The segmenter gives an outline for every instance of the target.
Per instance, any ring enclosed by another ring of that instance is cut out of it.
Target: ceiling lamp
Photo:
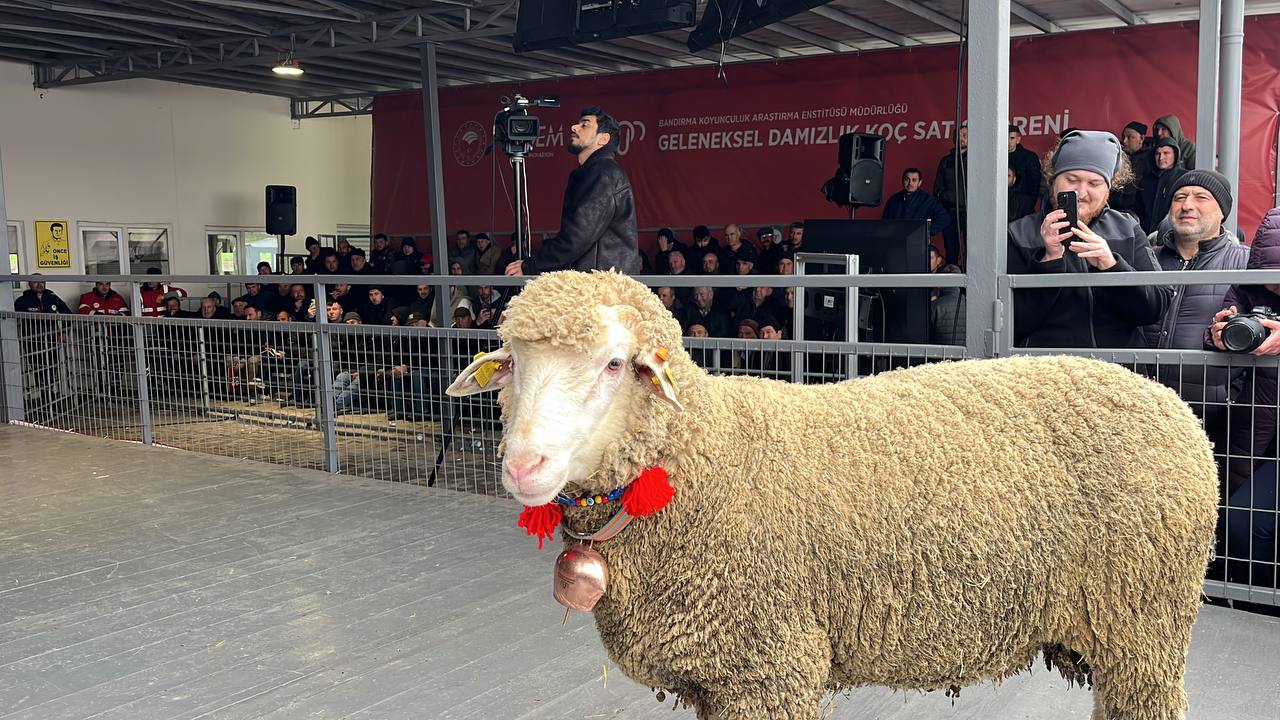
[[[278,75],[292,77],[301,76],[304,72],[297,59],[290,54],[272,68],[272,72]]]

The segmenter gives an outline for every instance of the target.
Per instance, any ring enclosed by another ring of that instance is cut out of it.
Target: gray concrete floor
[[[7,720],[108,719],[479,718],[691,718],[627,679],[607,661],[588,616],[577,613],[562,627],[563,612],[550,596],[551,550],[540,553],[515,525],[518,508],[514,501],[453,491],[347,477],[34,429],[0,425],[0,718]],[[1280,619],[1206,606],[1196,627],[1187,683],[1193,719],[1279,719]],[[958,699],[869,688],[830,698],[826,717],[839,719],[978,718],[1088,718],[1091,702],[1087,690],[1067,688],[1058,675],[1039,669],[1000,684],[966,688]]]

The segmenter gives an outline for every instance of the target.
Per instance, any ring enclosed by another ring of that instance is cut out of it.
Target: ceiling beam
[[[779,58],[796,56],[799,54],[787,48],[775,46],[740,36],[732,38],[728,41],[729,45],[741,48],[748,51],[775,58]],[[687,46],[685,48],[687,52]]]
[[[828,6],[819,6],[809,9],[809,12],[867,34],[900,47],[920,45],[920,42],[901,34]]]
[[[31,50],[53,54],[73,54],[77,53],[85,55],[106,57],[108,54],[105,50],[79,49],[70,48],[53,40],[45,40],[43,44],[15,43],[0,37],[0,47]]]
[[[915,0],[881,0],[885,3],[906,11],[930,22],[956,35],[961,35],[961,27],[958,21]]]
[[[241,14],[224,12],[208,7],[198,6],[178,0],[157,0],[165,5],[192,15],[198,15],[204,18],[243,28],[254,34],[263,35],[269,32],[267,26],[249,20]]]
[[[155,46],[161,44],[173,46],[175,43],[159,41],[153,38],[137,35],[118,34],[72,27],[51,25],[44,23],[33,25],[22,19],[7,17],[0,17],[0,30],[6,30],[25,33],[55,35],[128,43],[135,43]]]
[[[852,45],[831,39],[791,25],[785,22],[776,22],[766,27],[767,30],[781,34],[810,45],[822,48],[835,53],[853,52],[862,49]]]
[[[467,44],[454,43],[441,45],[437,49],[438,57],[445,55],[472,58],[510,64],[516,67],[526,67],[535,71],[555,73],[563,73],[565,69],[562,63],[553,63],[544,61],[524,55],[517,56],[493,51]],[[396,51],[397,54],[405,51]]]
[[[686,61],[679,60],[627,48],[606,42],[581,43],[577,47],[589,49],[615,57],[643,68],[664,68],[683,67],[691,64]]]
[[[600,57],[598,53],[575,53],[572,47],[531,51],[519,54],[515,57],[521,60],[530,56],[539,59],[545,58],[558,63],[570,63],[579,68],[588,69],[594,69],[605,72],[621,72],[636,68],[634,65],[624,65],[610,59]],[[482,38],[471,45],[478,45],[508,50],[512,47],[510,42],[500,43],[495,38]]]
[[[110,18],[146,23],[179,27],[231,34],[244,32],[243,29],[229,26],[170,16],[157,13],[146,13],[130,12],[93,5],[82,5],[63,2],[30,2],[23,5],[41,9],[48,12],[79,16]],[[12,3],[4,2],[0,6],[14,7]]]
[[[1098,4],[1120,19],[1127,25],[1132,26],[1145,24],[1145,21],[1138,16],[1120,0],[1093,0]]]
[[[686,45],[658,35],[635,35],[618,39],[623,39],[634,42],[638,42],[669,51],[677,53],[679,57],[673,59],[683,62],[687,62],[682,59],[691,55],[714,62],[719,60],[719,54],[706,51],[691,53]],[[726,57],[732,60],[739,60],[740,58],[726,53]]]
[[[368,14],[336,0],[313,0],[316,2],[329,8],[348,15],[355,21],[363,21]]]
[[[269,14],[280,14],[304,17],[321,20],[355,22],[351,17],[309,10],[277,2],[261,2],[254,0],[187,0],[187,2],[211,5],[222,7],[240,9]]]
[[[265,38],[238,38],[234,40],[201,40],[186,48],[161,52],[139,52],[113,56],[90,66],[70,62],[52,61],[42,64],[37,73],[39,87],[97,83],[136,77],[165,77],[195,72],[245,66],[268,66],[290,53],[304,63],[309,58],[354,54],[393,48],[416,46],[426,42],[444,43],[490,36],[508,36],[514,29],[504,22],[478,31],[434,32],[424,26],[424,10],[411,10],[357,24],[343,23],[280,30]]]
[[[1019,2],[1014,1],[1010,3],[1010,11],[1013,16],[1017,17],[1047,34],[1065,32],[1064,28],[1047,18],[1037,13]],[[973,6],[970,4],[969,10],[973,13]]]

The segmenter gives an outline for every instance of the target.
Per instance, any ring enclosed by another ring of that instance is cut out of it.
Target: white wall
[[[35,270],[34,219],[69,219],[72,224],[72,267],[62,273],[83,273],[77,223],[166,224],[172,231],[170,254],[172,273],[207,274],[206,226],[263,226],[265,184],[298,186],[298,234],[334,233],[337,224],[368,224],[370,209],[371,118],[363,117],[306,120],[294,127],[287,99],[148,80],[134,80],[48,90],[34,90],[29,66],[0,61],[0,145],[8,219],[23,222],[25,271]],[[39,270],[52,276],[58,270]]]

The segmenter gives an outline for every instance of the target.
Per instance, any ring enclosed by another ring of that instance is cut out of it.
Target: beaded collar
[[[611,502],[616,502],[625,492],[629,488],[629,484],[615,489],[606,495],[599,494],[593,495],[582,495],[575,498],[562,494],[556,495],[555,502],[561,505],[573,507],[584,507]]]

